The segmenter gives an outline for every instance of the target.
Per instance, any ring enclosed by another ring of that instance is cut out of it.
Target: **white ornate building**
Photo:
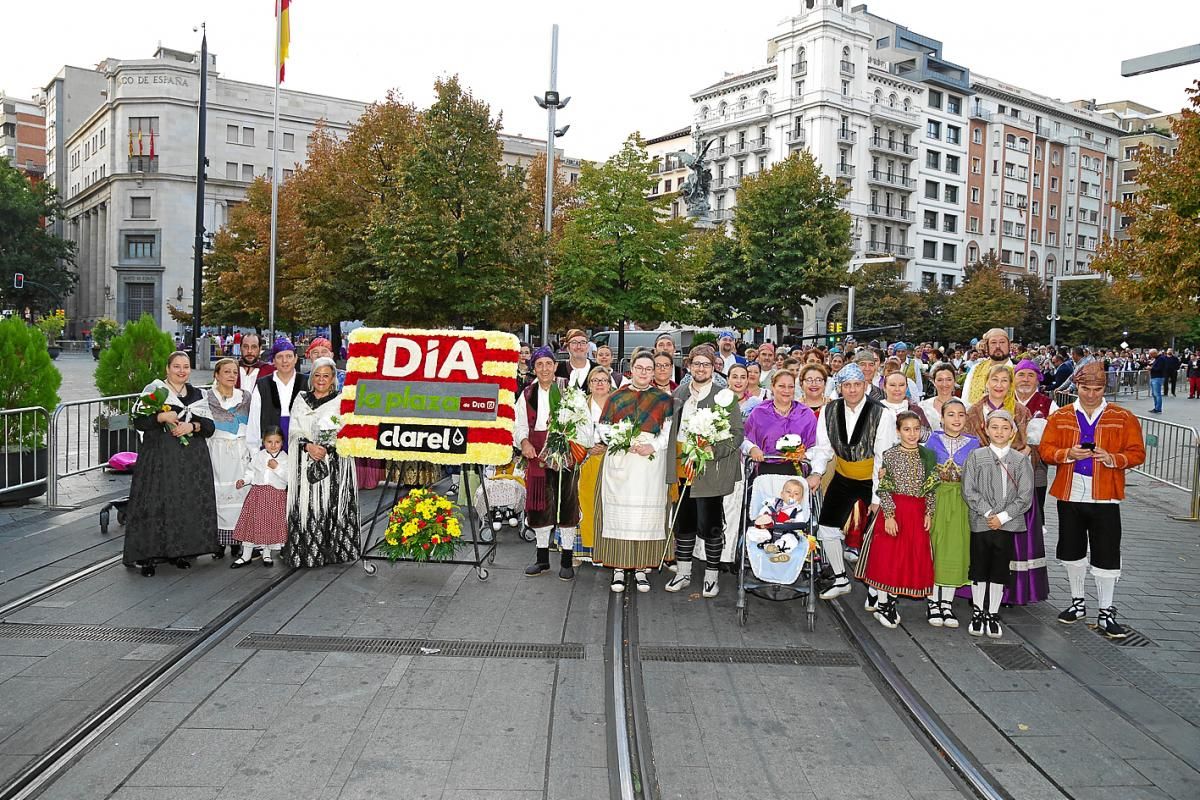
[[[713,219],[731,220],[741,179],[803,148],[812,152],[825,172],[850,188],[844,205],[853,216],[856,258],[892,256],[913,288],[937,285],[948,290],[961,281],[965,265],[994,250],[1010,280],[1027,273],[1046,275],[1084,271],[1102,234],[1113,231],[1119,123],[1115,113],[1085,109],[978,75],[942,57],[942,44],[842,0],[799,0],[799,13],[782,21],[767,45],[767,64],[747,73],[731,75],[693,94],[695,128],[710,146]],[[805,333],[824,331],[828,319],[844,311],[837,296],[803,309]]]

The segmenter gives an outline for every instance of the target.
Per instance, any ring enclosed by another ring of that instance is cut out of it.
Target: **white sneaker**
[[[837,579],[834,585],[819,595],[820,599],[825,600],[831,600],[843,595],[848,594],[853,590],[848,579],[844,576]]]
[[[691,575],[683,575],[677,574],[669,580],[664,587],[665,591],[674,593],[685,589],[690,585]]]
[[[624,592],[625,588],[625,576],[623,571],[618,570],[614,572],[614,576],[610,588],[612,592],[617,593]]]
[[[864,605],[864,610],[872,613],[877,611],[879,606],[879,601],[878,594],[873,589],[868,588]]]
[[[647,575],[643,572],[639,571],[634,573],[634,578],[636,590],[641,593],[645,593],[649,592],[651,587]]]
[[[719,572],[716,570],[705,569],[702,591],[702,597],[707,598],[712,598],[717,596],[719,592],[718,579]]]
[[[856,548],[844,548],[844,558],[845,562],[853,564],[859,560],[860,556],[860,551]]]

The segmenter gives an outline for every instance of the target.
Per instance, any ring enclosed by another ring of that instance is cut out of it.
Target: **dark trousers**
[[[695,498],[688,493],[682,500],[675,522],[676,558],[677,562],[691,562],[697,537],[704,542],[706,568],[718,570],[724,541],[723,496]],[[679,489],[683,491],[682,482]]]
[[[1097,569],[1117,570],[1121,568],[1120,550],[1121,530],[1120,505],[1115,503],[1101,503],[1071,502],[1059,500],[1057,504],[1060,530],[1055,556],[1061,561],[1078,561],[1090,555],[1090,564]]]
[[[1171,372],[1166,377],[1166,382],[1167,388],[1171,396],[1176,396],[1178,373],[1176,372]]]

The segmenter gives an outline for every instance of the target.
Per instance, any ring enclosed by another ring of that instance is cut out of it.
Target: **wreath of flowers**
[[[393,507],[379,550],[391,560],[404,559],[419,561],[440,561],[452,558],[461,540],[461,524],[454,512],[454,505],[450,500],[427,489],[414,489]]]

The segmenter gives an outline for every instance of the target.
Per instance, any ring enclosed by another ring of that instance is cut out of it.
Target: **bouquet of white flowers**
[[[574,386],[560,391],[556,385],[550,389],[550,412],[545,446],[539,456],[549,468],[560,471],[583,461],[586,456],[586,449],[580,440],[591,424],[586,397],[582,391]]]
[[[722,389],[715,398],[715,404],[708,408],[699,409],[690,415],[683,426],[685,437],[683,448],[684,461],[683,470],[688,483],[692,482],[696,476],[702,473],[707,463],[714,459],[712,445],[732,438],[729,420],[731,406],[734,402],[734,394],[727,389]]]
[[[653,437],[639,430],[633,423],[632,418],[627,418],[612,425],[609,431],[607,442],[608,452],[614,454],[629,452],[635,445],[649,442]],[[648,456],[649,460],[655,459],[653,453]]]
[[[793,462],[798,474],[806,476],[811,468],[806,459],[806,447],[801,436],[797,434],[785,434],[776,441],[775,448],[787,460]]]

